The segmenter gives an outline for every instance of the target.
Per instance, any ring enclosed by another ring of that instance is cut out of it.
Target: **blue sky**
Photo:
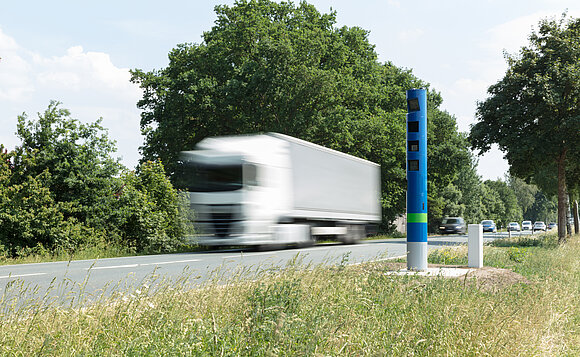
[[[0,13],[0,142],[10,148],[19,143],[15,135],[17,116],[25,111],[31,117],[47,108],[50,99],[59,100],[80,121],[93,121],[101,117],[111,137],[117,141],[118,154],[127,166],[133,167],[139,159],[138,148],[143,141],[139,131],[139,113],[135,103],[142,97],[139,88],[129,82],[128,69],[139,68],[145,70],[160,69],[167,66],[167,53],[179,43],[200,42],[202,33],[210,29],[215,19],[214,6],[218,4],[232,4],[234,1],[109,1],[87,2],[54,0],[29,2],[3,2]],[[320,12],[329,12],[331,8],[337,12],[338,26],[358,26],[370,31],[369,40],[375,45],[380,61],[391,61],[398,66],[408,68],[443,94],[443,109],[456,116],[459,130],[467,132],[474,119],[476,101],[485,99],[487,87],[500,79],[506,70],[503,50],[513,53],[526,44],[528,35],[541,18],[561,15],[566,9],[571,16],[580,17],[580,2],[568,0],[481,0],[477,1],[445,0],[438,1],[418,0],[351,1],[311,0]],[[479,173],[484,179],[502,178],[508,167],[498,150],[480,158]]]

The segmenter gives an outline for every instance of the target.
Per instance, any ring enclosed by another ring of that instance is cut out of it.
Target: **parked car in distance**
[[[495,232],[497,231],[495,222],[492,220],[484,220],[480,223],[483,227],[483,232]]]
[[[520,231],[520,227],[519,223],[515,222],[510,222],[508,226],[508,231]]]
[[[544,222],[542,221],[536,221],[535,223],[534,221],[533,232],[541,230],[542,231],[546,231],[546,226]]]
[[[464,234],[466,231],[466,225],[462,217],[445,217],[441,222],[439,229],[441,234],[451,234],[455,233],[460,234]]]
[[[549,230],[553,230],[551,229],[557,228],[557,223],[553,222],[551,222],[547,225],[547,229]]]
[[[531,221],[523,221],[521,227],[521,229],[522,231],[527,230],[532,231],[533,229],[533,225]]]

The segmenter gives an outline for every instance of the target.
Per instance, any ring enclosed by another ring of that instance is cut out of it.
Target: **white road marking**
[[[277,253],[278,252],[264,252],[262,253],[242,253],[238,255],[234,255],[228,256],[223,257],[223,259],[240,258],[244,257],[245,256],[256,256],[269,255],[273,255]]]
[[[122,265],[112,266],[108,266],[98,267],[86,268],[86,270],[98,270],[113,269],[128,268],[132,268],[150,266],[154,266],[171,264],[175,264],[193,262],[197,262],[201,260],[199,259],[189,259],[187,260],[168,261],[162,262],[149,263],[137,264]]]
[[[15,278],[25,277],[36,276],[46,275],[48,273],[32,273],[28,274],[12,275],[0,276],[0,279]]]
[[[142,264],[145,265],[162,265],[180,263],[194,262],[198,262],[201,260],[199,259],[190,259],[188,260],[169,261],[164,262],[160,262],[147,264]]]
[[[86,270],[100,270],[108,269],[127,268],[132,268],[137,267],[140,265],[138,264],[129,264],[131,265],[126,265],[108,266],[100,267],[86,268]]]

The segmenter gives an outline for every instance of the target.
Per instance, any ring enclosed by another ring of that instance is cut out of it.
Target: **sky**
[[[20,142],[15,134],[18,115],[25,113],[32,119],[46,109],[51,100],[62,102],[62,107],[70,109],[72,117],[83,122],[93,122],[102,117],[110,137],[117,142],[117,155],[127,167],[134,168],[140,157],[138,149],[143,141],[139,128],[140,112],[136,105],[143,94],[137,85],[130,83],[130,69],[152,70],[165,68],[168,64],[167,54],[180,43],[202,43],[202,33],[211,29],[216,18],[214,7],[220,4],[232,5],[233,1],[140,0],[82,2],[73,0],[31,1],[3,1],[0,7],[0,143],[11,150]],[[527,37],[542,18],[559,17],[566,10],[570,16],[580,17],[580,3],[576,0],[415,0],[365,0],[353,1],[309,0],[321,13],[337,12],[337,26],[357,26],[369,31],[369,41],[374,45],[380,62],[390,61],[400,67],[411,69],[416,76],[428,83],[443,96],[442,108],[456,117],[459,131],[467,132],[474,123],[477,101],[485,100],[487,88],[502,78],[507,68],[503,53],[514,53],[527,44]],[[501,152],[496,149],[479,158],[478,173],[484,179],[502,179],[509,168]]]

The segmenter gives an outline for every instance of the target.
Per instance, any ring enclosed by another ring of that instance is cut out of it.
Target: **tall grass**
[[[506,266],[525,275],[532,283],[512,285],[502,289],[486,290],[463,279],[430,278],[386,274],[391,266],[386,262],[328,268],[323,266],[307,270],[292,265],[282,271],[266,273],[260,280],[233,279],[221,284],[211,283],[199,288],[190,288],[186,277],[176,282],[160,282],[144,281],[138,289],[105,296],[64,307],[54,303],[30,302],[23,304],[9,298],[17,295],[20,288],[15,283],[0,301],[0,353],[4,355],[106,355],[305,356],[464,355],[517,356],[548,355],[576,356],[580,354],[580,239],[576,237],[566,245],[558,247],[535,246],[517,247],[525,252],[522,259],[510,256],[509,247],[485,247],[486,265]]]

